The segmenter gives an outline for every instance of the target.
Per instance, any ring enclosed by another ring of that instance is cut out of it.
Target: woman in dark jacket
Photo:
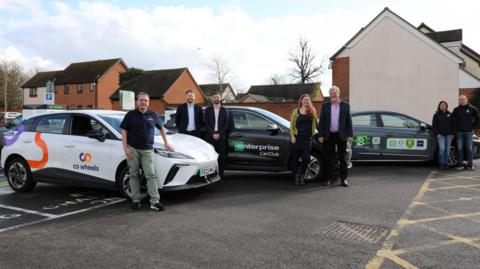
[[[452,114],[448,109],[448,105],[446,101],[441,101],[438,105],[437,110],[433,117],[432,124],[435,135],[437,140],[438,146],[438,157],[439,161],[440,169],[448,169],[448,161],[450,157],[450,151],[451,143],[454,137],[455,131],[455,123],[454,118]]]
[[[293,153],[292,160],[292,172],[295,176],[295,185],[303,185],[305,181],[305,175],[308,164],[310,160],[310,153],[312,141],[312,137],[316,134],[318,120],[315,109],[308,94],[303,94],[299,100],[298,107],[292,112],[290,129],[291,137],[291,144]],[[299,163],[299,157],[301,157],[300,171],[298,171]]]

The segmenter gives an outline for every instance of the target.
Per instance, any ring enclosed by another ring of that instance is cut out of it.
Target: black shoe
[[[464,168],[469,171],[474,171],[475,169],[475,167],[473,166],[468,166]]]
[[[159,202],[160,203],[152,204],[150,207],[150,209],[158,211],[162,211],[164,210],[164,206]]]
[[[349,185],[346,179],[342,179],[344,180],[341,180],[341,186],[348,187]]]
[[[324,184],[324,186],[330,186],[331,184],[331,180],[327,180]]]
[[[131,210],[134,211],[135,211],[141,208],[141,204],[138,202],[133,202],[131,206]]]
[[[455,170],[460,171],[464,170],[466,168],[464,166],[460,165],[459,165],[455,167]]]

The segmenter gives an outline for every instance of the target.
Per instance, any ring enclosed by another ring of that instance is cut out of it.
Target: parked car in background
[[[17,117],[23,113],[15,112],[0,112],[0,126],[6,124]]]
[[[354,130],[354,139],[352,147],[352,161],[423,161],[436,160],[438,155],[437,142],[431,125],[404,114],[390,111],[364,111],[352,113],[352,119]],[[480,158],[480,140],[475,136],[473,141],[474,147],[474,158]],[[455,141],[452,144],[452,153],[448,164],[453,166],[457,163]]]

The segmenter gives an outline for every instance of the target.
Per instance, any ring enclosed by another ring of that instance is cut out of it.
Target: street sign
[[[54,93],[52,92],[45,92],[44,95],[44,104],[54,105],[53,104],[55,103],[54,98]]]
[[[135,107],[135,93],[132,91],[124,91],[122,90],[119,92],[120,96],[120,108],[123,110],[133,110]]]

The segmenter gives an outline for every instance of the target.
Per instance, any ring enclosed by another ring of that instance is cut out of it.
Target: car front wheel
[[[18,157],[8,162],[5,171],[8,183],[12,189],[18,192],[27,192],[33,189],[37,182],[33,180],[30,168],[25,160],[19,157]]]
[[[314,181],[316,181],[320,179],[324,173],[325,169],[325,165],[323,157],[317,152],[316,151],[312,151],[310,157],[310,162],[308,163],[305,175],[305,180],[309,182]]]
[[[116,183],[117,187],[122,194],[128,199],[131,201],[132,200],[130,184],[130,179],[129,170],[127,164],[120,169],[116,179]],[[140,171],[140,201],[145,201],[148,197],[148,193],[146,185],[146,180],[143,174],[144,173]]]

